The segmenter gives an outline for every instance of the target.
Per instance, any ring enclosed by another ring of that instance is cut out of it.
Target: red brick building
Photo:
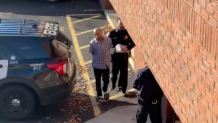
[[[145,61],[146,61],[154,74],[164,92],[180,119],[184,123],[218,123],[218,4],[217,0],[109,0],[119,16],[123,21],[131,36],[138,46],[134,50],[134,67],[136,71],[139,68],[143,67]]]

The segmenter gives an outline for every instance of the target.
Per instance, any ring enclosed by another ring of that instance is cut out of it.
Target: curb
[[[115,24],[112,22],[112,20],[107,12],[107,10],[104,10],[105,15],[109,23],[112,28],[116,28]],[[129,57],[129,62],[133,70],[134,70],[134,61],[132,57],[130,59]]]

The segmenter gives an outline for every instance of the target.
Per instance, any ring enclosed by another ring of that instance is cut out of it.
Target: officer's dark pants
[[[110,76],[110,72],[109,68],[105,69],[98,69],[94,68],[94,73],[96,81],[96,89],[98,98],[100,96],[102,96],[102,89],[103,91],[103,92],[107,92],[109,81],[110,77],[108,76]],[[103,89],[101,86],[101,77],[103,80]]]
[[[138,104],[138,108],[136,117],[137,121],[137,123],[146,123],[148,114],[149,114],[151,122],[154,123],[162,123],[161,108],[161,100],[162,99],[158,100],[157,104],[154,104],[150,103],[146,105],[148,106]]]
[[[127,60],[119,61],[112,61],[112,79],[111,77],[112,84],[116,85],[117,80],[118,76],[119,72],[120,74],[120,76],[118,82],[118,87],[121,88],[123,93],[125,93],[127,88],[128,82],[128,58]]]

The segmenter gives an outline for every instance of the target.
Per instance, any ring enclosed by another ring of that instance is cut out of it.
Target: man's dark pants
[[[109,68],[105,69],[98,69],[94,68],[94,73],[96,81],[96,86],[97,94],[98,98],[100,96],[102,96],[102,91],[103,89],[103,92],[107,92],[109,81],[110,77],[109,79],[110,73],[110,72]],[[103,88],[102,90],[101,87],[101,78],[103,78]]]
[[[157,103],[158,104],[152,104],[152,102],[151,102],[148,104],[147,105],[145,104],[142,105],[138,104],[138,108],[136,117],[137,119],[137,123],[146,123],[148,114],[149,114],[150,119],[152,123],[162,123],[161,108],[161,99],[159,99]]]
[[[112,61],[112,76],[111,80],[113,85],[116,85],[117,79],[119,73],[120,71],[120,75],[118,83],[118,87],[121,88],[122,88],[122,92],[125,93],[127,88],[128,82],[128,58],[127,60],[117,61]]]

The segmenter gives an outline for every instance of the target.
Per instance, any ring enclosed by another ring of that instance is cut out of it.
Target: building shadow
[[[102,114],[112,109],[117,107],[128,106],[136,106],[137,109],[137,103],[133,103],[121,101],[115,100],[109,100],[109,101],[102,103],[101,103],[99,107],[101,108]]]

